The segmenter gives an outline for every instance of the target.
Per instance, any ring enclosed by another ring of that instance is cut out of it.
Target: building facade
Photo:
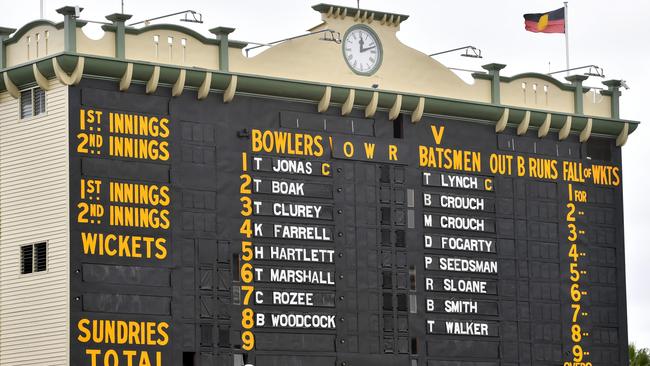
[[[432,58],[399,42],[396,34],[407,15],[319,4],[322,21],[306,36],[282,42],[253,57],[246,57],[247,43],[230,39],[233,28],[216,27],[208,37],[176,25],[126,26],[129,15],[111,14],[101,39],[88,39],[75,7],[61,7],[62,23],[37,20],[17,30],[0,27],[0,365],[367,365],[627,365],[627,348],[621,166],[620,148],[639,123],[619,118],[620,80],[609,80],[598,99],[583,85],[584,75],[569,76],[566,83],[535,72],[505,78],[502,64],[487,64],[469,85]]]

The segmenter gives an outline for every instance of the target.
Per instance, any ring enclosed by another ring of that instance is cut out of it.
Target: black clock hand
[[[360,53],[362,53],[370,50],[375,49],[375,46],[371,46],[373,47],[363,48],[360,49]]]
[[[360,36],[359,43],[359,51],[360,53],[365,51],[362,50],[364,49],[363,46],[364,42],[362,38]]]

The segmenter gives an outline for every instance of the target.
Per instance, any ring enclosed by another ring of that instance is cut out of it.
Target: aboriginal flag
[[[525,22],[525,29],[528,31],[538,33],[565,33],[565,8],[560,8],[546,13],[524,14]]]

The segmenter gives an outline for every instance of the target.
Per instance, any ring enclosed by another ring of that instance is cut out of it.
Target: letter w
[[[374,143],[364,143],[364,145],[366,156],[369,159],[374,159],[374,155],[375,145]]]

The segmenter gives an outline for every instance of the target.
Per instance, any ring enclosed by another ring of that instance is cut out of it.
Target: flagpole
[[[569,29],[568,8],[568,1],[565,1],[564,4],[565,26],[565,39],[566,57],[566,61],[567,77],[569,74],[570,65],[569,50]]]

